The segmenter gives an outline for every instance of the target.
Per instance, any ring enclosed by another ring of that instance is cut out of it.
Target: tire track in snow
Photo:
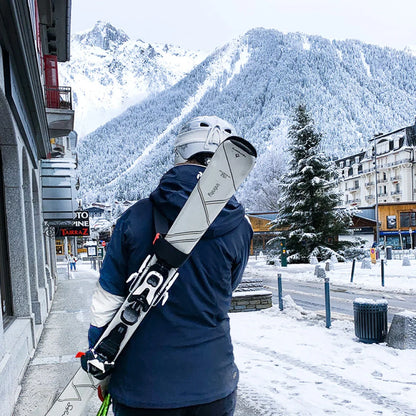
[[[362,397],[385,410],[389,410],[395,415],[408,416],[412,416],[416,415],[416,408],[412,408],[405,404],[387,397],[372,389],[343,377],[321,367],[312,365],[284,353],[279,353],[266,347],[261,347],[256,345],[243,342],[234,341],[235,345],[263,355],[269,358],[268,362],[274,362],[278,361],[287,372],[285,376],[298,383],[303,383],[298,377],[291,375],[288,366],[292,366],[317,376],[321,379],[328,381],[357,395]],[[239,387],[243,401],[247,401],[253,405],[260,408],[262,416],[302,415],[302,413],[291,413],[273,400],[271,396],[280,390],[278,385],[276,389],[271,386],[265,392],[262,385],[261,391],[240,382]],[[334,397],[329,390],[324,396],[329,400],[339,400],[340,398]],[[345,400],[345,404],[350,404],[354,406],[353,402]],[[372,414],[385,414],[376,410]],[[331,414],[336,412],[328,411],[324,411],[324,413]]]

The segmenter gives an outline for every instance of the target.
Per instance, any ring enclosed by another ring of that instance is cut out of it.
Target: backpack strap
[[[167,233],[170,227],[167,218],[159,211],[153,203],[153,214],[154,226],[156,235],[158,234],[164,237]]]

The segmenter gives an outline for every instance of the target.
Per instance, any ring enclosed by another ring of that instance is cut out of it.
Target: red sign
[[[64,228],[60,228],[61,236],[89,236],[89,227],[74,228],[72,227],[66,227]]]
[[[89,211],[75,211],[75,217],[73,221],[67,225],[63,225],[57,228],[57,236],[63,236],[61,237],[70,236],[90,236]]]

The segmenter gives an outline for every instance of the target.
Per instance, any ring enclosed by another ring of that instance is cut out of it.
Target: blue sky
[[[357,39],[369,43],[402,49],[406,46],[416,46],[416,0],[397,0],[393,1],[377,0],[204,0],[145,0],[72,0],[72,33],[90,29],[98,19],[107,21],[122,29],[133,39],[141,39],[148,42],[170,43],[188,48],[210,51],[243,34],[248,30],[255,27],[273,28],[285,32],[299,32],[318,35],[332,39]]]

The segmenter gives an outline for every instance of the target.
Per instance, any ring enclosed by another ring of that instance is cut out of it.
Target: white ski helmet
[[[195,159],[200,163],[206,165],[207,159],[211,158],[213,154],[221,142],[225,140],[227,137],[237,135],[234,126],[218,117],[214,116],[200,116],[192,119],[185,124],[181,129],[175,141],[174,147],[175,157],[175,165],[186,162],[191,159]]]

